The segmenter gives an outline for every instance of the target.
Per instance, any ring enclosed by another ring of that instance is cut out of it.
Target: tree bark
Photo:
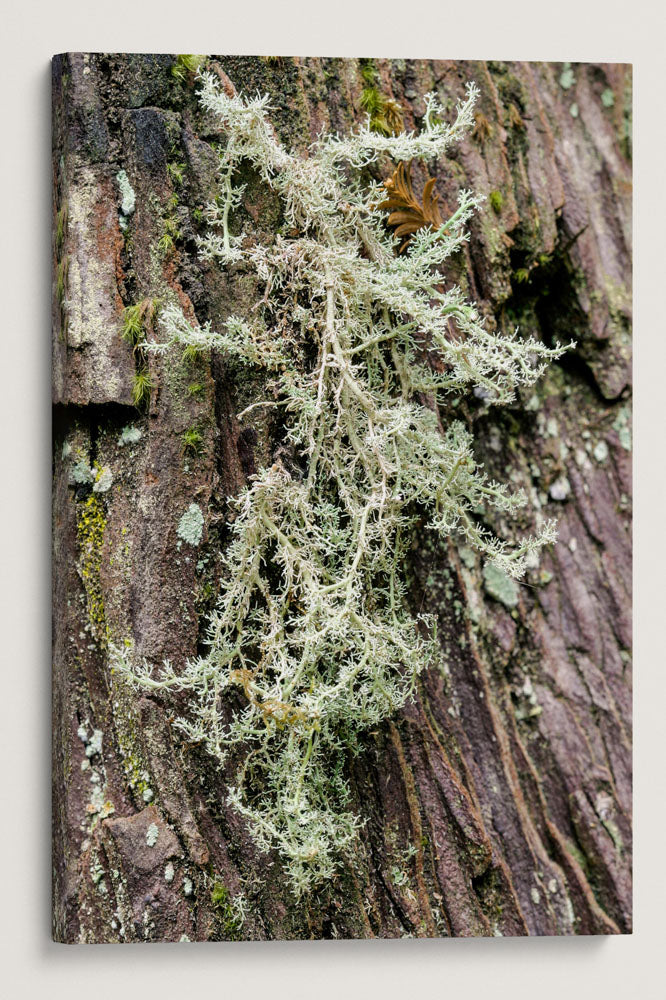
[[[206,230],[201,210],[215,193],[214,137],[199,110],[192,74],[174,77],[172,56],[69,54],[53,61],[54,278],[53,311],[54,475],[53,842],[53,934],[62,942],[623,933],[631,930],[630,416],[631,230],[630,68],[625,66],[377,60],[380,92],[400,102],[407,130],[417,127],[429,89],[452,107],[471,78],[481,87],[476,130],[449,158],[427,166],[445,203],[463,186],[490,196],[473,224],[470,245],[451,274],[499,329],[532,331],[546,342],[576,340],[577,345],[511,408],[491,408],[474,396],[460,409],[474,431],[478,457],[497,480],[525,488],[530,498],[522,530],[537,513],[559,518],[559,541],[516,588],[485,570],[476,554],[421,533],[414,540],[409,571],[411,605],[437,615],[442,662],[421,676],[416,697],[392,720],[361,737],[362,751],[348,766],[355,811],[366,821],[353,863],[308,900],[294,901],[276,854],[259,854],[242,820],[226,804],[226,779],[198,747],[182,742],[170,722],[187,707],[160,696],[132,697],[109,669],[108,642],[132,638],[137,656],[180,664],[200,650],[207,615],[214,603],[227,529],[227,502],[272,455],[269,429],[259,416],[241,425],[235,415],[260,396],[257,378],[229,379],[224,359],[152,359],[150,404],[143,411],[132,404],[136,357],[121,336],[123,308],[171,292],[215,329],[232,312],[249,311],[263,293],[257,281],[235,266],[222,270],[199,262],[194,236]],[[287,146],[303,148],[323,129],[346,131],[363,118],[358,60],[215,58],[211,64],[242,93],[269,93],[277,132]],[[270,233],[280,224],[279,206],[248,168],[244,202],[235,220]],[[179,520],[193,501],[206,515],[199,547],[179,544]],[[109,488],[72,472],[78,462],[111,473]],[[136,204],[123,206],[117,175],[125,170]],[[248,903],[242,920],[232,902],[242,892]],[[425,180],[425,168],[414,163],[415,187]],[[516,526],[494,524],[510,538]]]

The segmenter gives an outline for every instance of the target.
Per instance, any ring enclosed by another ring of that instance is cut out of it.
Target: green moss
[[[152,389],[156,387],[152,376],[146,367],[135,373],[132,386],[132,396],[134,404],[137,408],[141,408],[149,404]]]
[[[493,190],[489,196],[489,202],[493,210],[496,214],[500,214],[502,210],[503,204],[503,196],[499,190]]]
[[[395,100],[384,95],[379,88],[380,77],[374,61],[370,59],[361,59],[360,64],[360,73],[365,85],[360,98],[360,106],[369,115],[369,126],[371,130],[387,136],[399,134],[404,128],[402,107]]]
[[[575,76],[573,71],[569,62],[565,62],[563,65],[563,70],[559,79],[559,83],[562,88],[566,90],[571,88],[575,83]]]
[[[183,449],[185,454],[197,455],[200,452],[203,439],[201,432],[196,428],[190,428],[182,435]]]
[[[153,323],[159,307],[159,299],[146,298],[141,301],[124,309],[122,316],[121,336],[128,343],[135,348],[146,339],[146,331]]]
[[[67,283],[69,266],[69,257],[65,256],[57,265],[56,270],[56,294],[59,305],[62,307],[66,296]]]
[[[183,185],[185,167],[184,163],[173,161],[167,163],[167,174],[171,183],[177,186]],[[171,207],[176,207],[178,201],[176,197],[176,203]]]
[[[77,507],[77,538],[80,554],[79,570],[85,589],[88,618],[93,636],[105,647],[109,638],[105,614],[104,599],[100,577],[102,561],[102,549],[106,523],[103,506],[97,495],[92,493]]]
[[[59,254],[63,247],[65,240],[67,229],[68,210],[66,202],[60,209],[56,215],[55,238],[55,242],[56,254]]]
[[[242,928],[243,920],[233,903],[233,899],[229,890],[223,883],[216,881],[213,886],[211,893],[211,901],[217,912],[217,917],[220,924],[223,937],[230,940],[236,940]]]

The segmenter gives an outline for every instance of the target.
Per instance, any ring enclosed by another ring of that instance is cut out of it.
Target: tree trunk
[[[437,615],[441,662],[420,676],[417,695],[393,720],[362,736],[362,751],[348,765],[354,809],[365,822],[355,857],[317,894],[295,902],[277,854],[258,852],[243,822],[226,803],[226,777],[198,746],[185,743],[170,724],[187,707],[161,695],[134,697],[109,669],[108,644],[132,638],[137,656],[180,664],[200,651],[207,614],[214,604],[228,528],[226,503],[271,456],[271,440],[261,416],[241,425],[235,415],[260,396],[260,381],[228,377],[224,358],[151,360],[150,405],[137,409],[131,395],[138,358],[121,336],[123,308],[171,291],[214,329],[232,312],[247,313],[262,295],[258,281],[233,265],[225,270],[200,263],[194,237],[207,227],[201,211],[215,193],[215,160],[190,71],[169,56],[74,54],[53,61],[54,279],[53,312],[54,473],[53,845],[54,849],[53,937],[62,942],[619,933],[631,930],[630,415],[631,221],[630,70],[627,66],[377,61],[377,90],[401,104],[407,130],[417,127],[429,89],[453,107],[471,78],[481,89],[475,134],[430,168],[442,200],[452,205],[461,186],[488,195],[455,277],[492,323],[577,345],[514,405],[500,410],[472,397],[461,409],[474,432],[478,457],[497,480],[525,488],[530,499],[522,529],[528,530],[537,510],[559,519],[559,541],[518,586],[484,569],[478,555],[423,533],[414,539],[409,575],[411,605]],[[304,148],[323,128],[345,132],[363,118],[358,60],[213,58],[212,66],[244,93],[269,93],[272,120],[285,146]],[[280,223],[278,205],[250,171],[238,219],[270,233]],[[192,502],[206,515],[199,547],[183,544],[178,524]],[[420,190],[426,170],[414,164],[415,187]]]

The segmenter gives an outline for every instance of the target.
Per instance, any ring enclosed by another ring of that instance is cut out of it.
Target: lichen
[[[575,83],[575,75],[570,63],[566,61],[563,65],[563,70],[559,79],[559,83],[562,88],[566,90],[570,89]]]
[[[593,447],[593,454],[596,461],[602,464],[607,460],[609,453],[608,445],[605,440],[601,440]]]
[[[123,428],[121,435],[119,437],[117,442],[120,447],[124,447],[126,445],[134,445],[141,439],[142,435],[141,430],[133,425],[129,425]]]
[[[125,219],[132,215],[135,210],[136,199],[135,194],[125,170],[121,169],[116,175],[116,179],[119,187],[121,198],[121,203],[120,210]]]
[[[613,429],[617,432],[621,446],[627,451],[631,451],[632,447],[632,441],[631,430],[629,425],[630,421],[630,410],[627,406],[622,406],[619,411],[612,425]]]
[[[93,492],[98,493],[105,493],[110,489],[113,483],[113,476],[111,470],[108,466],[95,469],[95,479],[93,485]]]
[[[86,459],[81,459],[71,468],[70,477],[73,483],[80,485],[93,483],[95,478],[95,474]]]
[[[434,535],[455,537],[488,559],[484,575],[489,593],[512,608],[518,601],[516,581],[541,547],[555,540],[554,523],[514,546],[490,533],[477,518],[491,509],[509,516],[527,502],[527,497],[489,479],[475,460],[469,430],[457,419],[442,430],[435,413],[422,399],[461,399],[474,390],[490,405],[510,404],[565,348],[547,347],[532,337],[494,333],[458,287],[441,290],[441,267],[468,241],[466,224],[483,200],[463,189],[455,212],[440,228],[422,227],[401,256],[377,206],[381,188],[361,186],[367,167],[388,153],[396,160],[434,159],[472,128],[476,87],[470,85],[451,125],[435,95],[427,95],[423,131],[388,137],[365,125],[350,136],[322,136],[305,157],[282,148],[266,113],[266,98],[229,97],[212,74],[202,74],[202,107],[218,120],[227,140],[220,152],[218,199],[206,209],[212,229],[197,240],[203,261],[248,268],[265,284],[265,294],[245,318],[229,315],[220,333],[187,318],[172,296],[159,316],[164,339],[145,343],[147,353],[222,351],[229,367],[263,369],[271,377],[264,397],[242,412],[264,407],[281,412],[283,457],[260,469],[231,507],[233,539],[224,556],[221,591],[208,623],[207,653],[176,670],[166,662],[157,674],[118,649],[113,663],[135,686],[189,693],[191,706],[173,726],[223,764],[231,752],[245,754],[227,800],[246,819],[259,849],[279,848],[296,895],[332,878],[341,859],[355,845],[360,821],[349,807],[350,791],[336,766],[342,752],[355,746],[358,733],[391,716],[412,695],[418,675],[437,655],[429,617],[413,618],[405,600],[404,564],[420,510]],[[239,207],[241,188],[233,186],[237,168],[250,159],[263,182],[281,198],[288,227],[271,242],[231,233],[230,216]],[[194,502],[179,520],[179,544],[200,545],[204,515]],[[221,706],[225,692],[236,688],[246,702],[230,723]],[[430,366],[417,360],[424,342],[440,363]]]
[[[492,563],[485,563],[483,571],[484,588],[489,595],[509,608],[514,608],[518,605],[519,590],[516,581]]]
[[[146,833],[146,842],[147,846],[154,847],[159,837],[159,829],[156,823],[152,822],[149,826]]]
[[[197,547],[200,545],[203,533],[204,521],[204,517],[200,507],[196,504],[192,503],[181,517],[178,526],[177,533],[180,539],[193,547]]]

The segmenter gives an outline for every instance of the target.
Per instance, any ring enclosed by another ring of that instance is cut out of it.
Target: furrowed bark
[[[379,91],[401,104],[407,129],[418,127],[429,89],[454,105],[471,78],[481,87],[476,130],[447,160],[412,167],[415,189],[435,175],[440,199],[452,206],[461,186],[489,195],[468,247],[450,274],[500,329],[535,332],[546,342],[576,340],[578,345],[514,406],[499,410],[474,397],[460,410],[474,430],[478,457],[496,479],[526,488],[531,500],[518,527],[527,531],[536,511],[559,518],[559,542],[515,588],[487,571],[473,553],[417,532],[409,566],[411,606],[437,615],[442,662],[421,677],[416,697],[393,720],[361,737],[362,751],[348,766],[354,808],[366,822],[354,861],[314,897],[295,903],[276,854],[260,855],[240,818],[226,804],[226,778],[198,746],[185,744],[170,724],[187,707],[161,696],[130,697],[109,670],[108,642],[131,638],[140,657],[179,664],[197,653],[220,574],[219,554],[228,536],[227,501],[271,455],[270,423],[259,408],[241,425],[235,415],[261,397],[259,377],[230,378],[222,356],[183,362],[150,357],[151,397],[144,409],[132,404],[132,382],[140,360],[121,336],[123,308],[173,291],[189,317],[220,324],[232,312],[250,311],[264,291],[242,268],[201,265],[193,237],[206,229],[200,212],[215,192],[214,136],[199,110],[192,76],[173,77],[174,56],[72,54],[53,60],[54,282],[53,305],[54,478],[53,840],[54,846],[54,939],[67,942],[300,938],[623,933],[631,930],[631,536],[630,532],[631,72],[627,66],[441,62],[376,60]],[[269,92],[277,133],[289,147],[304,147],[324,128],[344,132],[360,120],[363,83],[358,60],[216,58],[213,66],[242,93]],[[280,226],[280,207],[249,169],[240,219],[261,235]],[[196,548],[178,538],[179,519],[194,502],[204,513],[204,535]],[[108,490],[71,480],[72,457],[111,471]],[[123,212],[119,171],[130,179],[136,203]],[[241,891],[249,903],[243,922],[231,903]],[[515,525],[494,524],[512,538]]]

